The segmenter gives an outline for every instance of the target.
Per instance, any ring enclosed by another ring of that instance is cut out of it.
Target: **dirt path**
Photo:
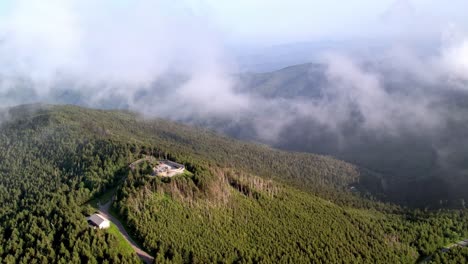
[[[110,214],[109,210],[112,200],[111,198],[107,203],[103,205],[99,205],[99,213],[108,219],[114,224],[116,225],[120,232],[123,236],[130,244],[137,254],[145,263],[150,264],[154,262],[154,258],[149,254],[140,248],[130,236],[125,229],[118,219],[117,219]]]

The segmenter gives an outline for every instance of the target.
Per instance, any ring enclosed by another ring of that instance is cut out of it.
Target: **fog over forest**
[[[75,104],[100,108],[130,109],[149,119],[159,117],[208,127],[239,138],[257,141],[286,149],[330,154],[397,178],[442,177],[464,178],[466,167],[459,162],[465,158],[464,147],[468,144],[463,136],[466,120],[468,84],[468,34],[465,21],[442,15],[436,17],[416,2],[402,0],[391,3],[381,12],[372,14],[372,24],[363,29],[365,36],[351,37],[337,30],[333,36],[295,39],[280,45],[267,37],[264,43],[231,43],[225,29],[227,21],[222,21],[214,14],[217,8],[207,1],[197,9],[192,1],[184,1],[176,4],[165,1],[143,1],[113,5],[108,1],[49,1],[16,1],[0,18],[0,104],[2,108],[20,104],[40,102]],[[250,56],[259,65],[270,65],[268,72],[244,59]],[[282,55],[294,50],[298,53],[288,61]],[[8,114],[2,113],[0,120],[8,119]],[[437,197],[449,198],[448,192]],[[454,188],[450,179],[448,189]]]

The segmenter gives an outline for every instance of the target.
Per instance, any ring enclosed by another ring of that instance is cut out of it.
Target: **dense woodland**
[[[444,252],[440,251],[435,254],[432,259],[432,263],[454,264],[468,263],[468,248],[462,248],[456,247],[447,252]]]
[[[414,210],[379,202],[363,189],[351,190],[350,186],[359,186],[369,172],[347,163],[326,156],[278,151],[265,146],[242,142],[223,137],[209,131],[160,120],[146,121],[129,112],[93,110],[70,106],[42,106],[32,105],[10,109],[6,120],[0,126],[0,262],[11,263],[47,262],[70,263],[134,263],[139,261],[136,255],[120,250],[117,237],[108,231],[90,229],[84,218],[94,210],[88,205],[88,201],[112,188],[118,188],[112,211],[126,223],[133,237],[160,262],[192,262],[197,263],[216,262],[239,263],[262,262],[395,263],[413,263],[434,253],[433,262],[451,263],[466,256],[466,249],[455,250],[445,253],[435,253],[445,245],[468,236],[468,212],[463,210],[443,211]],[[144,155],[163,156],[184,164],[190,173],[166,179],[149,176],[148,166],[144,162],[134,171],[127,166]]]
[[[118,172],[127,162],[126,148],[94,138],[88,138],[76,131],[68,129],[52,117],[44,113],[39,113],[33,117],[18,118],[2,125],[0,132],[0,242],[0,262],[13,263],[55,262],[60,263],[80,262],[99,263],[132,263],[139,260],[135,254],[123,255],[117,250],[115,237],[103,231],[96,231],[89,228],[84,218],[87,211],[81,205],[116,179]],[[21,116],[26,113],[16,113]]]

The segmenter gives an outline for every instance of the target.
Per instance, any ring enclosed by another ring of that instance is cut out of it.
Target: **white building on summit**
[[[159,161],[157,166],[153,168],[154,174],[158,176],[165,177],[171,177],[184,172],[185,168],[185,166],[181,164],[172,161],[166,160],[163,160]]]
[[[110,221],[103,216],[99,214],[94,214],[87,218],[88,223],[91,225],[100,229],[105,229],[110,227]]]

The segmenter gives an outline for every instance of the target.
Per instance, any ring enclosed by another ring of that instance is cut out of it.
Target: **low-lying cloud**
[[[308,80],[311,85],[306,89],[320,89],[320,96],[310,97],[300,95],[286,98],[279,96],[267,97],[254,93],[255,85],[241,92],[235,89],[239,84],[233,61],[224,48],[223,37],[207,16],[200,16],[185,3],[174,4],[167,1],[154,1],[146,0],[134,2],[59,0],[21,0],[15,2],[9,13],[0,19],[0,105],[5,106],[38,101],[75,103],[97,107],[131,108],[149,117],[157,116],[183,121],[217,125],[234,126],[249,124],[257,138],[273,143],[299,119],[312,121],[344,138],[344,129],[352,122],[362,130],[379,134],[398,136],[402,130],[436,130],[445,126],[450,109],[440,96],[448,90],[465,91],[468,80],[468,38],[451,28],[443,41],[438,54],[422,57],[404,45],[391,48],[371,61],[349,55],[328,52],[319,63],[324,65],[325,84],[314,86],[314,80]],[[283,83],[281,89],[294,89],[294,84]],[[297,76],[306,79],[311,76]]]
[[[426,177],[450,175],[463,178],[468,168],[464,162],[468,156],[465,134],[468,129],[468,50],[468,36],[452,25],[442,34],[435,52],[420,52],[418,45],[408,45],[395,39],[391,44],[372,48],[362,47],[369,52],[355,52],[355,46],[348,52],[325,48],[327,54],[314,54],[306,57],[322,58],[309,65],[301,65],[271,73],[237,73],[236,62],[224,46],[224,37],[209,16],[201,15],[184,1],[176,3],[162,0],[120,1],[108,0],[17,0],[7,14],[0,17],[0,109],[19,104],[40,102],[53,103],[68,103],[101,108],[121,108],[137,111],[147,118],[159,117],[206,126],[240,138],[264,142],[287,149],[331,154],[375,170],[404,179],[422,175]],[[8,111],[0,111],[0,122],[9,118]],[[464,190],[455,194],[456,200],[466,194]]]
[[[206,17],[197,16],[194,12],[181,4],[159,1],[116,2],[108,0],[103,1],[51,0],[42,1],[28,0],[20,0],[15,3],[8,14],[0,18],[0,66],[2,105],[11,105],[34,100],[50,100],[52,94],[59,90],[71,90],[80,94],[88,105],[97,106],[113,98],[117,98],[121,105],[153,114],[160,110],[162,115],[175,114],[187,115],[194,113],[201,115],[215,113],[229,113],[233,110],[245,106],[245,98],[232,92],[228,73],[230,69],[222,47],[219,34]],[[160,89],[153,84],[168,74],[183,76],[184,80],[178,87],[164,87],[171,93],[162,94],[152,91],[153,98],[146,105],[141,105],[137,95],[150,89]]]

